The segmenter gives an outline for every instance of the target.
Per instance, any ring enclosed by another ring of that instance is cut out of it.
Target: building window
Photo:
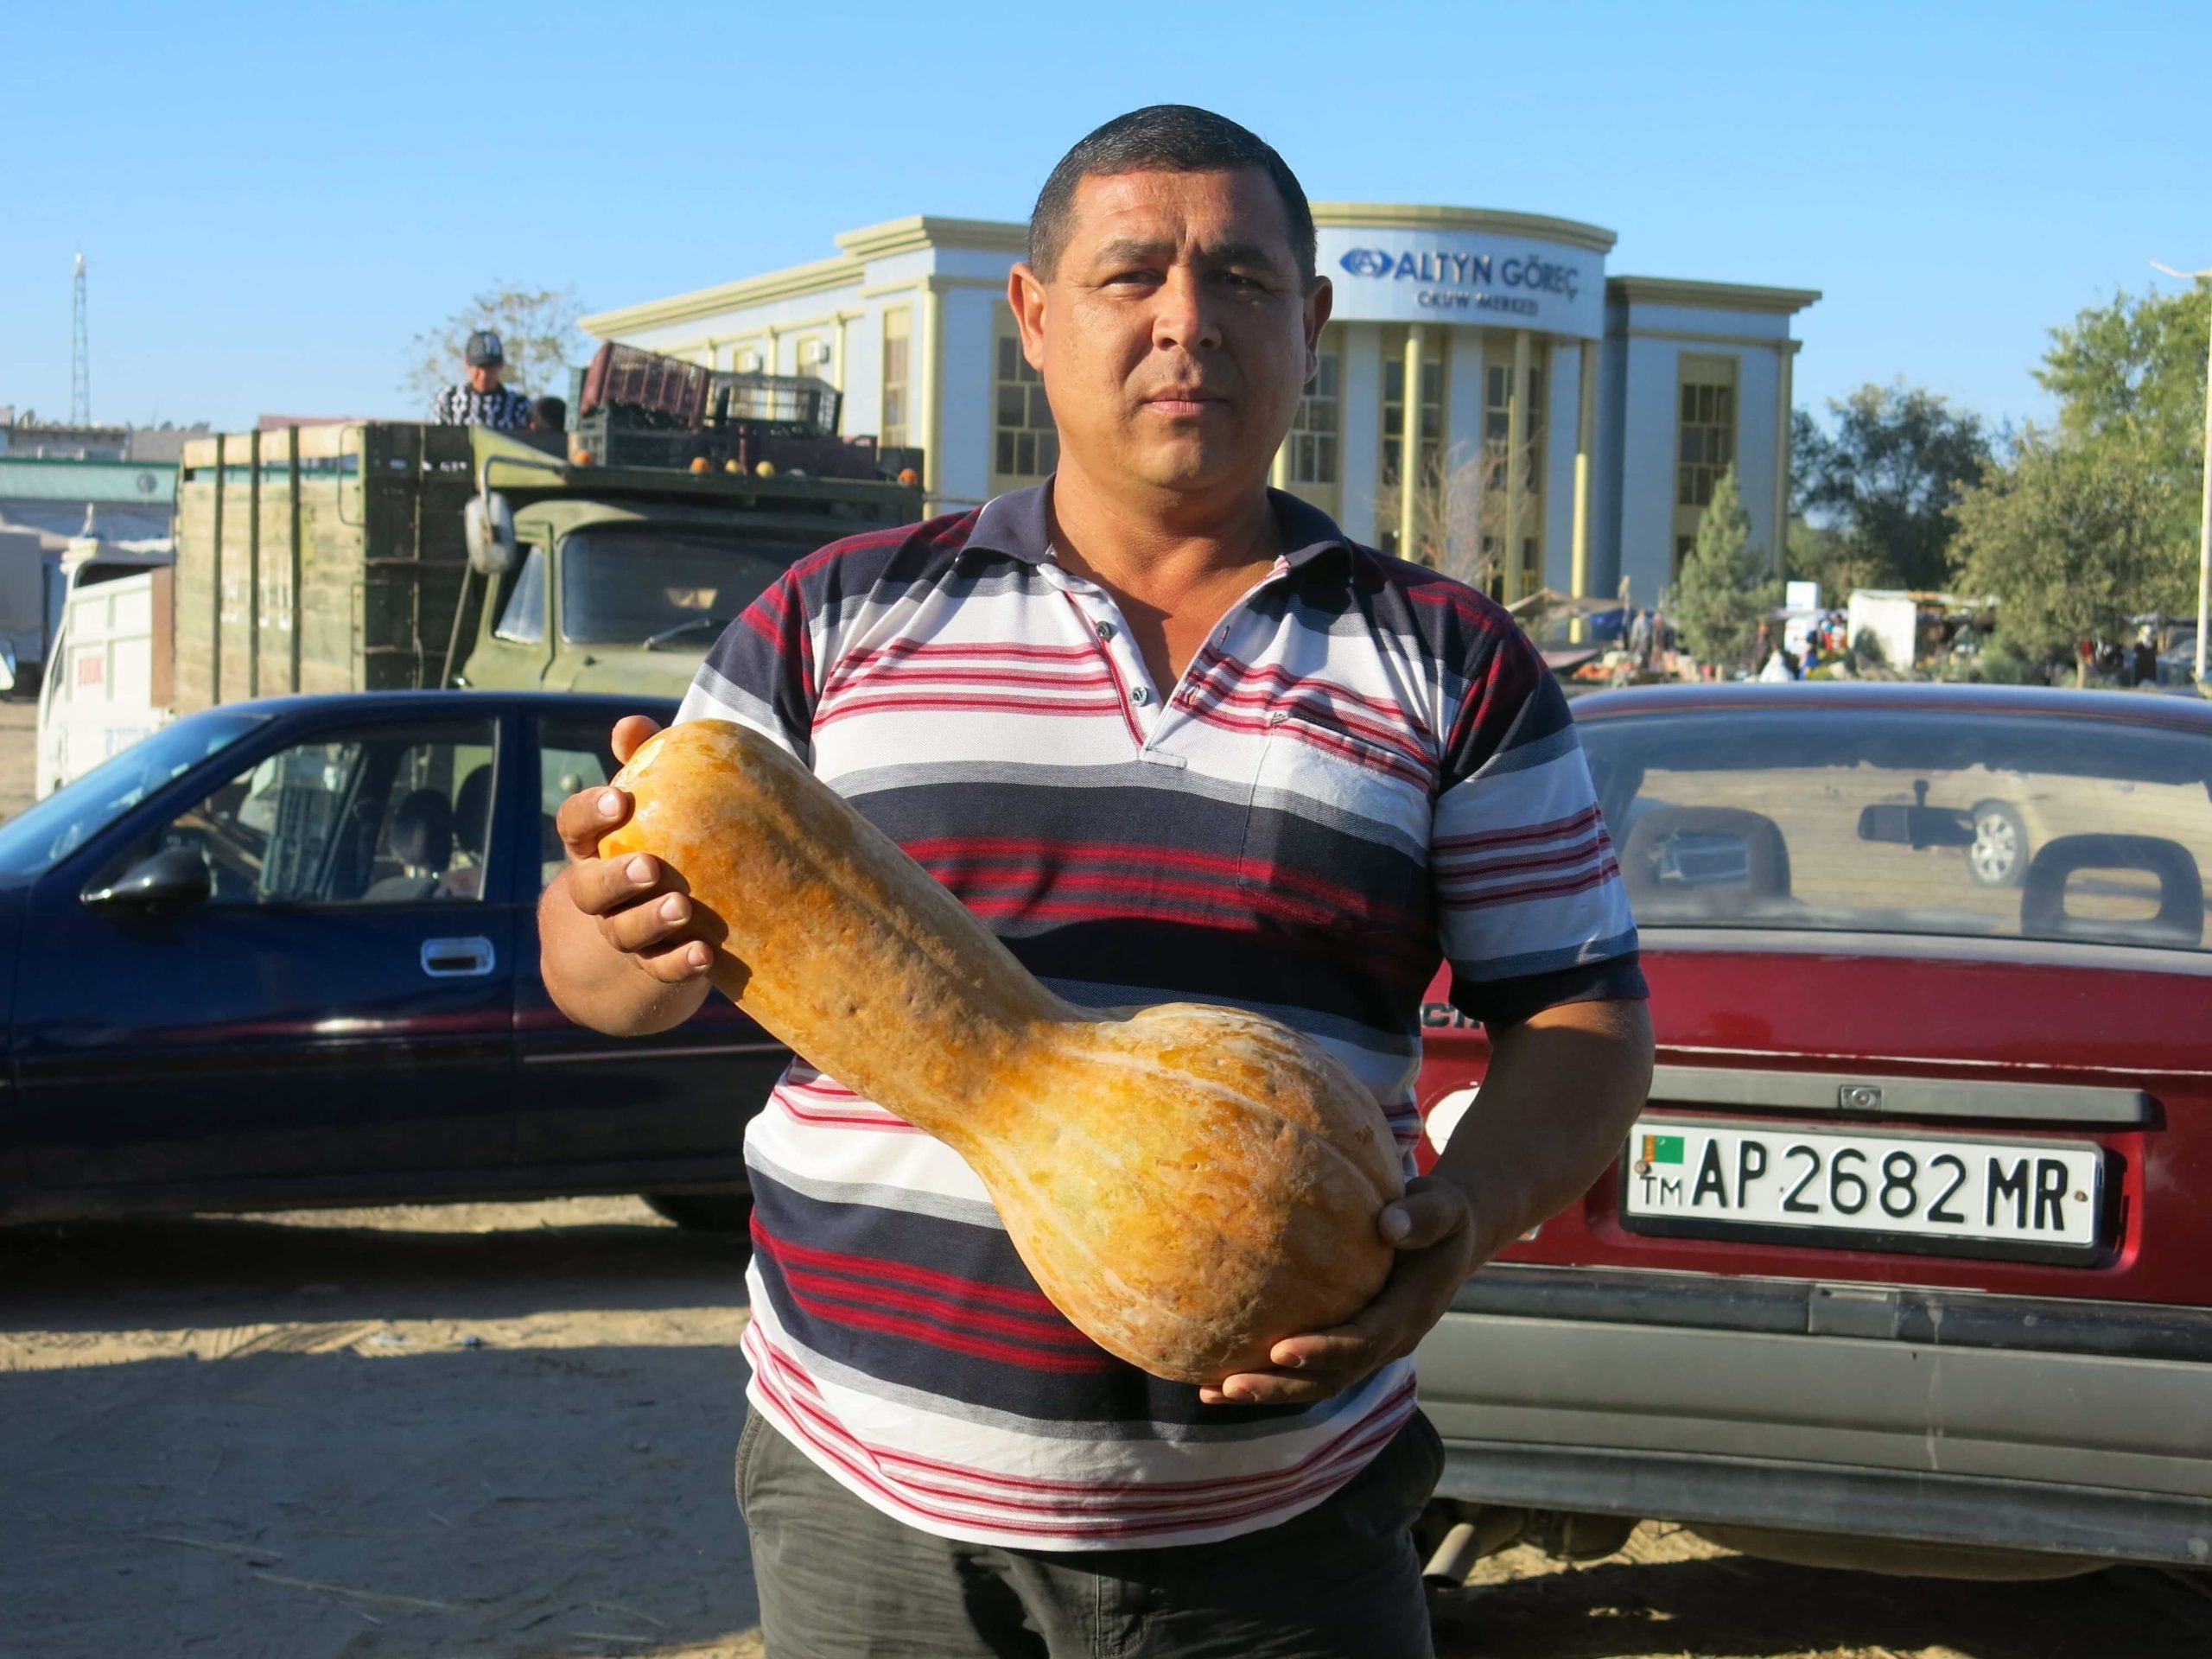
[[[1547,429],[1545,395],[1548,365],[1541,351],[1532,358],[1523,391],[1524,422],[1522,450],[1517,457],[1511,454],[1513,372],[1510,362],[1487,365],[1484,376],[1484,448],[1485,463],[1483,549],[1485,560],[1499,565],[1498,550],[1508,537],[1507,521],[1512,475],[1517,471],[1522,497],[1519,572],[1500,572],[1505,594],[1516,598],[1542,585],[1541,497]]]
[[[1394,492],[1398,488],[1404,451],[1406,379],[1402,342],[1383,362],[1382,406],[1382,441],[1379,467],[1384,489]],[[1421,359],[1419,466],[1433,469],[1439,461],[1443,439],[1445,365],[1440,354],[1441,340],[1430,340]],[[1389,507],[1395,513],[1395,497]]]
[[[1510,395],[1512,375],[1510,365],[1490,365],[1485,374],[1484,443],[1491,462],[1490,486],[1502,491],[1507,486],[1511,423]],[[1521,470],[1522,491],[1533,502],[1541,489],[1545,423],[1543,370],[1532,360],[1525,391],[1525,421]]]
[[[1735,358],[1684,353],[1679,360],[1677,463],[1673,526],[1677,569],[1694,541],[1704,511],[1721,475],[1735,462],[1738,405]]]
[[[883,315],[880,410],[878,442],[884,448],[907,447],[910,443],[910,395],[912,308],[902,307],[887,310]]]
[[[1733,460],[1735,431],[1735,400],[1732,385],[1684,383],[1680,389],[1679,455],[1677,505],[1702,508],[1710,502],[1715,484]]]
[[[1287,480],[1294,486],[1333,486],[1338,482],[1341,354],[1333,349],[1319,352],[1317,371],[1300,404],[1288,438]]]
[[[1040,374],[1025,358],[1011,311],[1002,307],[998,310],[995,341],[993,468],[996,487],[1007,487],[1042,479],[1057,467],[1058,436]]]

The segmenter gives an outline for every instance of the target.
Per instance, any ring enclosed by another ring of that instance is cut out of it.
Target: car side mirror
[[[1862,841],[1907,845],[1917,850],[1933,848],[1968,848],[1974,845],[1977,838],[1973,814],[1961,810],[1904,804],[1870,804],[1862,809],[1858,825],[1858,838]]]
[[[85,892],[82,901],[88,906],[137,908],[206,902],[212,895],[213,883],[203,854],[193,848],[172,847],[162,849],[137,862],[109,885]]]
[[[470,568],[479,575],[489,576],[505,575],[514,568],[518,556],[512,510],[504,495],[495,492],[486,492],[470,498],[464,506],[464,540]]]

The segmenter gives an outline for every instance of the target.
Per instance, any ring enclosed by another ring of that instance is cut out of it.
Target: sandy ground
[[[197,1653],[252,1659],[612,1655],[734,1659],[760,1653],[744,1537],[730,1492],[729,1460],[741,1421],[741,1247],[671,1228],[631,1199],[593,1199],[75,1226],[0,1234],[0,1646],[9,1659],[101,1659]],[[1523,1549],[1494,1557],[1440,1609],[1442,1659],[2170,1659],[2212,1651],[2212,1599],[2183,1581],[2137,1568],[2040,1586],[1951,1586],[1791,1568],[1732,1555],[1679,1530],[1646,1525],[1619,1557],[1565,1569]]]
[[[0,698],[0,822],[5,822],[32,803],[34,797],[36,720],[36,699],[12,695]]]

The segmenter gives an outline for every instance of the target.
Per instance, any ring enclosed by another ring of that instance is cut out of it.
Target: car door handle
[[[422,945],[420,958],[423,972],[432,977],[476,976],[488,975],[494,970],[496,961],[494,945],[488,938],[476,937],[430,939]]]

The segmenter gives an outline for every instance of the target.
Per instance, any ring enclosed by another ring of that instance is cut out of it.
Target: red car
[[[1652,1097],[1618,1161],[1580,1200],[1473,1277],[1419,1356],[1424,1405],[1450,1446],[1446,1511],[1493,1546],[1522,1532],[1601,1554],[1639,1517],[1676,1521],[1760,1554],[1913,1571],[2065,1573],[2116,1560],[2212,1564],[2212,978],[2203,871],[2212,870],[2212,706],[2170,696],[1912,684],[1654,687],[1580,699],[1575,713],[1640,926],[1659,1052]],[[1445,1139],[1478,1089],[1486,1044],[1433,988],[1421,1095],[1432,1141]],[[1986,880],[1986,802],[2018,804],[2023,864],[2016,884]]]

